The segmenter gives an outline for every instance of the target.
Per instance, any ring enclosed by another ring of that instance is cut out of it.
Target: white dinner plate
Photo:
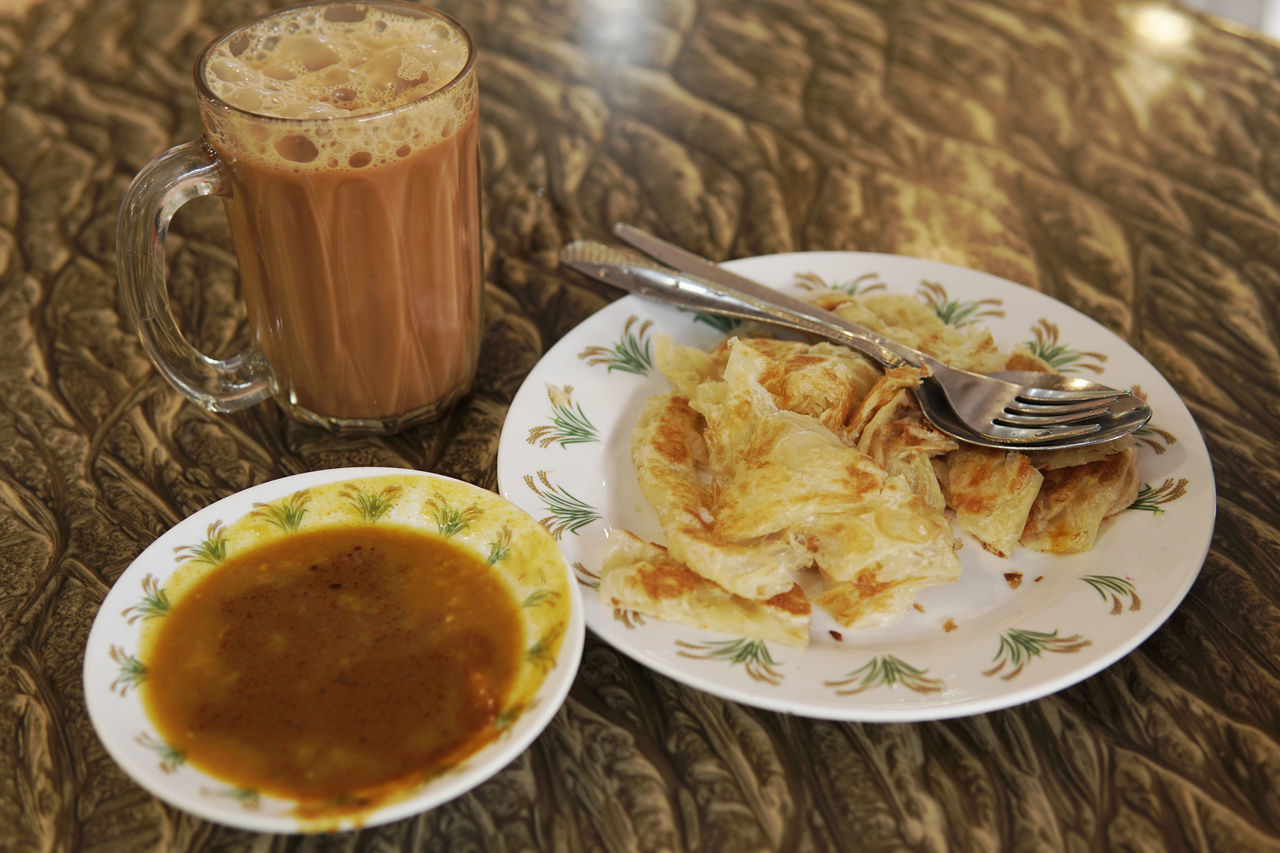
[[[1028,341],[1063,371],[1121,387],[1136,386],[1147,395],[1156,416],[1138,436],[1142,493],[1134,505],[1105,522],[1094,550],[1078,555],[1047,555],[1019,548],[1009,559],[994,556],[963,534],[960,581],[924,590],[904,619],[891,627],[845,630],[815,606],[810,646],[804,650],[675,625],[609,608],[593,589],[611,538],[620,528],[662,543],[656,516],[639,491],[629,454],[629,434],[645,401],[670,385],[652,365],[652,337],[662,332],[682,343],[709,349],[726,335],[713,320],[632,295],[595,313],[558,342],[536,365],[514,399],[501,436],[498,460],[499,491],[549,527],[583,586],[586,623],[597,636],[650,668],[692,686],[744,704],[814,717],[863,721],[904,721],[949,718],[1008,707],[1056,692],[1105,668],[1138,645],[1166,620],[1194,582],[1210,545],[1215,513],[1214,478],[1204,442],[1187,408],[1157,370],[1123,340],[1083,314],[1045,295],[995,276],[932,261],[869,253],[820,252],[783,254],[732,261],[725,267],[782,291],[821,286],[915,294],[956,323],[981,323],[1004,349]]]

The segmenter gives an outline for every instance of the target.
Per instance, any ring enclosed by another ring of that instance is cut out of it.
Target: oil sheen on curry
[[[188,762],[238,788],[298,801],[300,814],[320,815],[359,811],[387,801],[480,748],[496,735],[495,722],[520,666],[523,632],[516,601],[498,574],[480,559],[444,540],[406,528],[382,525],[319,529],[253,548],[229,560],[187,589],[153,639],[144,699],[155,726],[170,745],[184,752]]]

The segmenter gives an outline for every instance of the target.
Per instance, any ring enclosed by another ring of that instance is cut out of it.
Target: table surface
[[[213,35],[266,7],[250,0],[44,0],[0,9],[0,849],[414,848],[506,850],[1144,849],[1280,850],[1280,467],[1280,47],[1168,6],[1067,0],[459,0],[442,4],[471,28],[481,48],[487,330],[478,386],[447,421],[385,439],[341,439],[283,419],[273,406],[217,417],[188,404],[153,370],[121,318],[113,265],[116,210],[129,179],[151,157],[199,132],[189,68]],[[201,506],[254,483],[313,468],[371,464],[425,468],[494,488],[497,436],[514,392],[543,351],[613,296],[557,269],[556,250],[572,238],[603,235],[614,220],[630,221],[716,259],[807,249],[851,249],[919,256],[984,270],[1038,289],[1085,312],[1131,343],[1173,383],[1199,422],[1214,464],[1219,498],[1216,532],[1204,569],[1183,604],[1145,644],[1103,672],[1049,698],[977,717],[919,724],[847,724],[775,714],[723,701],[652,673],[591,636],[568,702],[534,746],[473,793],[414,819],[333,838],[264,838],[213,825],[165,806],[135,785],[106,754],[87,720],[80,674],[87,631],[107,590],[152,538]],[[173,299],[194,343],[210,352],[232,352],[244,333],[234,263],[219,207],[184,209],[170,239]]]

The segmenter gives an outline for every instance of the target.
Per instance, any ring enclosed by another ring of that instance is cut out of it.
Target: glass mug
[[[195,68],[204,137],[161,154],[140,172],[125,195],[118,224],[118,271],[124,306],[151,360],[174,386],[207,410],[227,413],[273,397],[291,416],[341,432],[389,433],[443,415],[469,388],[475,375],[482,327],[482,282],[477,91],[472,40],[461,24],[440,12],[396,0],[325,2],[269,13],[216,38],[203,52]],[[251,339],[248,349],[222,361],[200,353],[182,336],[170,308],[165,279],[164,242],[171,216],[187,201],[206,194],[223,197],[239,268]]]

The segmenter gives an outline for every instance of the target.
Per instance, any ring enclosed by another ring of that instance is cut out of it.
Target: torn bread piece
[[[672,557],[666,548],[640,539],[627,531],[620,531],[602,565],[599,596],[611,607],[638,612],[664,621],[722,633],[779,642],[802,649],[809,644],[811,607],[809,600],[799,586],[794,584],[785,592],[761,601],[745,599],[696,574]]]
[[[949,524],[942,510],[929,506],[902,477],[890,475],[863,452],[849,446],[813,418],[779,409],[759,378],[768,370],[768,359],[744,341],[733,344],[722,382],[701,386],[690,406],[703,414],[710,467],[718,485],[710,507],[718,534],[729,542],[783,536],[836,583],[863,581],[881,591],[871,598],[862,597],[856,613],[846,608],[849,627],[889,623],[904,615],[915,592],[926,586],[954,581],[961,572]]]
[[[932,459],[959,448],[957,442],[926,422],[911,390],[920,382],[921,375],[918,369],[903,367],[886,371],[864,397],[845,428],[845,439],[866,454],[889,473],[903,476],[916,494],[920,495],[926,503],[938,510],[946,509],[946,500]]]
[[[1023,535],[1032,506],[1041,488],[1044,477],[1033,465],[1027,454],[972,446],[967,446],[946,455],[946,477],[948,504],[955,510],[957,526],[975,536],[986,549],[1002,557],[1009,557]]]
[[[703,455],[699,416],[682,397],[663,395],[649,399],[632,434],[632,457],[641,491],[656,513],[672,556],[702,576],[743,597],[761,601],[786,592],[793,584],[792,572],[810,563],[811,557],[801,549],[797,549],[786,532],[778,528],[759,535],[727,539],[715,524],[710,492],[699,477],[699,458]]]
[[[919,591],[928,586],[936,585],[937,581],[917,575],[895,575],[884,571],[881,566],[870,566],[860,571],[849,581],[836,581],[824,573],[824,589],[813,601],[846,628],[859,628],[890,624],[896,621],[912,607]]]
[[[837,432],[848,419],[858,403],[880,378],[880,371],[864,358],[848,349],[825,342],[813,344],[766,338],[747,338],[740,341],[765,357],[766,363],[756,380],[773,396],[775,405],[780,409],[812,417],[829,429]],[[731,339],[716,349],[727,365]]]
[[[1093,548],[1102,520],[1128,507],[1135,500],[1140,489],[1140,478],[1137,468],[1137,450],[1131,447],[1102,459],[1071,467],[1052,469],[1044,472],[1044,482],[1033,505],[1021,538],[1022,545],[1034,550],[1053,553],[1078,553]]]
[[[687,399],[691,397],[702,382],[718,380],[723,375],[723,360],[718,360],[711,354],[701,349],[677,343],[668,334],[657,334],[654,339],[654,362],[659,371],[671,382],[674,395]]]
[[[881,372],[868,361],[847,348],[824,342],[809,344],[798,341],[767,338],[743,339],[770,361],[759,382],[773,395],[778,408],[812,416],[833,430],[839,429],[849,417],[854,407],[879,378]],[[722,379],[729,352],[728,340],[709,352],[676,343],[668,336],[660,335],[655,340],[655,365],[672,384],[675,395],[692,399],[701,384]]]
[[[906,614],[921,589],[954,582],[960,577],[961,567],[950,526],[944,514],[929,506],[897,476],[889,479],[899,487],[883,490],[874,507],[866,506],[861,515],[850,517],[830,516],[814,527],[808,542],[824,580],[824,592],[814,600],[845,627],[858,628],[894,624]]]

